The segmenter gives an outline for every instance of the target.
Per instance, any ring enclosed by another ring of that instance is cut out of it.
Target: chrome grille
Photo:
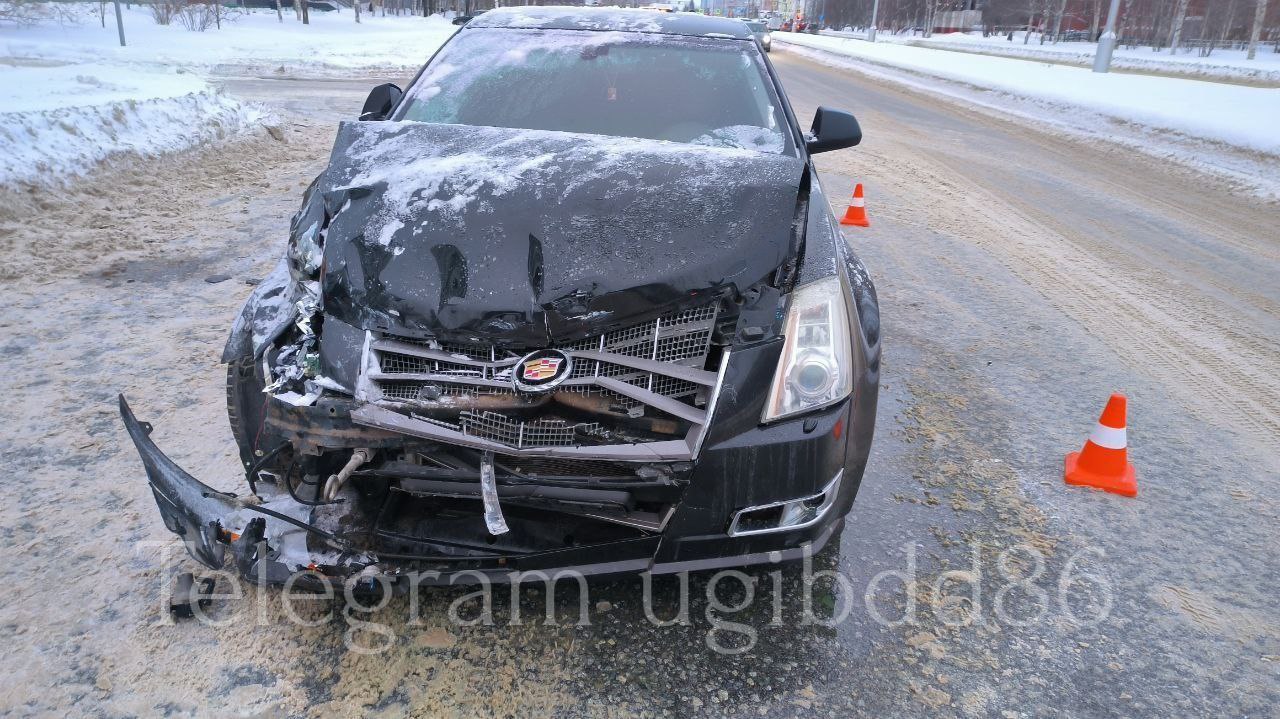
[[[493,411],[464,410],[448,421],[418,415],[440,400],[473,396],[516,396],[509,383],[514,364],[526,351],[519,348],[499,348],[486,344],[448,343],[384,335],[371,337],[371,346],[361,379],[363,398],[442,427],[516,448],[577,446],[585,435],[602,435],[602,426],[596,422],[576,423],[553,417],[524,419]],[[665,315],[656,319],[557,347],[560,351],[597,353],[595,357],[575,357],[570,379],[556,390],[606,397],[612,405],[629,410],[645,403],[661,404],[655,400],[642,401],[594,383],[592,378],[607,378],[692,406],[707,399],[697,383],[661,372],[618,364],[629,358],[703,370],[708,357],[717,314],[716,303]],[[613,363],[599,356],[615,355]]]
[[[478,412],[464,411],[459,414],[459,422],[454,422],[418,417],[433,424],[460,432],[466,435],[496,441],[516,448],[574,446],[581,435],[600,431],[600,423],[575,423],[556,418],[542,418],[530,421],[511,418],[495,412]]]

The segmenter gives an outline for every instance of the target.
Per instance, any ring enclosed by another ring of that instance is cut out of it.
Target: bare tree
[[[1261,28],[1265,20],[1267,9],[1267,0],[1255,0],[1255,14],[1250,33],[1247,54],[1247,60],[1254,60],[1256,56],[1256,51],[1260,36]]]
[[[154,0],[148,5],[153,18],[158,25],[168,26],[181,10],[184,3],[182,0]]]
[[[1176,54],[1180,41],[1187,10],[1188,0],[1178,0],[1177,6],[1174,15],[1170,40],[1170,54]]]
[[[1063,17],[1067,6],[1067,0],[1059,0],[1057,7],[1054,12],[1053,41],[1056,45],[1061,34]],[[1042,40],[1043,43],[1043,35]]]
[[[1130,46],[1132,46],[1134,36],[1131,30],[1132,14],[1130,11],[1132,7],[1132,0],[1123,0],[1123,6],[1121,12],[1121,16],[1123,19],[1121,24],[1120,35],[1121,38],[1130,38]]]
[[[1233,28],[1238,4],[1237,0],[1227,0],[1227,13],[1225,18],[1219,28],[1217,39],[1219,43],[1226,43]]]
[[[1039,9],[1039,4],[1038,0],[1029,0],[1027,9],[1028,18],[1022,44],[1027,45],[1029,41],[1029,37],[1035,24],[1037,13]]]
[[[15,25],[30,25],[54,18],[60,22],[75,20],[77,12],[71,4],[44,2],[38,2],[34,0],[0,0],[0,22]]]

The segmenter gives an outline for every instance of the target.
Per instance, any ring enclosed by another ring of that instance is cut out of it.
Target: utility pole
[[[122,15],[120,5],[120,0],[113,0],[114,7],[117,23],[120,46],[122,47],[126,46],[125,36],[123,26]]]
[[[871,16],[871,22],[867,34],[867,40],[872,43],[876,42],[877,24],[878,10],[879,0],[873,0],[873,6]]]
[[[1108,73],[1117,38],[1116,29],[1120,0],[1110,0],[1110,4],[1105,29],[1098,41],[1093,68],[1094,73]]]

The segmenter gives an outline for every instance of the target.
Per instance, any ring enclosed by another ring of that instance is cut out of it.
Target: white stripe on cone
[[[1127,445],[1127,430],[1124,428],[1114,428],[1098,423],[1090,436],[1089,440],[1094,444],[1105,448],[1115,450],[1126,449]]]
[[[864,198],[854,197],[851,201],[851,206],[856,207],[865,207],[865,202]]]

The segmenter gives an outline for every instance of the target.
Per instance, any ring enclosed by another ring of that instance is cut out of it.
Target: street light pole
[[[1117,38],[1116,29],[1120,0],[1111,0],[1104,32],[1099,38],[1093,66],[1093,73],[1108,73],[1114,48]]]
[[[878,8],[879,0],[874,0],[873,5],[871,21],[867,35],[867,40],[872,43],[876,42]]]
[[[114,7],[117,23],[120,46],[126,46],[125,36],[123,27],[122,16],[120,5],[120,0],[114,0]]]

